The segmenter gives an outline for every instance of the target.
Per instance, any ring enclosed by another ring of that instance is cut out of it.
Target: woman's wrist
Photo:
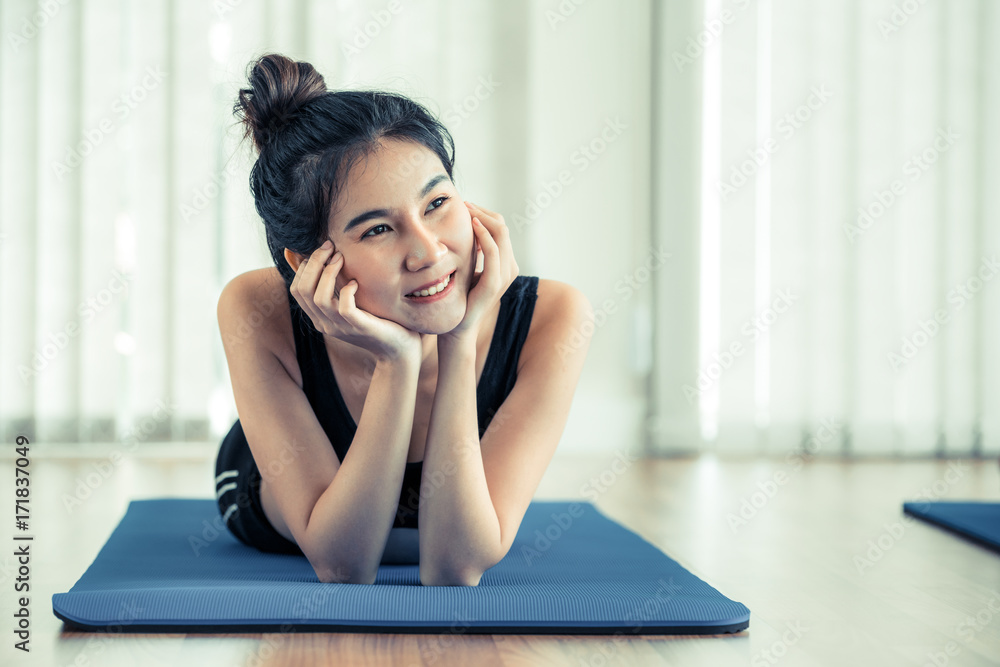
[[[470,354],[474,357],[476,353],[478,335],[477,331],[473,330],[455,334],[451,333],[445,334],[439,334],[437,337],[437,345],[439,358],[443,355]]]
[[[457,328],[445,333],[437,334],[437,341],[439,345],[443,344],[448,345],[461,345],[470,342],[474,345],[478,338],[479,328],[478,324],[465,328]]]
[[[420,355],[412,352],[397,351],[384,353],[376,356],[376,367],[380,367],[403,372],[408,371],[419,371],[421,364]]]

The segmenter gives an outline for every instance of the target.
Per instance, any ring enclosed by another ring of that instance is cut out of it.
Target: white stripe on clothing
[[[214,483],[218,484],[225,479],[229,477],[233,477],[238,475],[238,470],[229,470],[225,471],[217,476]]]
[[[217,499],[221,498],[223,494],[230,490],[237,489],[237,482],[232,482],[221,487],[217,492]]]

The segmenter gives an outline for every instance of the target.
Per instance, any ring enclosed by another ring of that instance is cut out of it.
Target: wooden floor
[[[66,632],[51,610],[51,595],[68,590],[88,566],[133,499],[156,497],[213,497],[215,445],[161,445],[134,453],[91,490],[84,480],[114,447],[88,447],[89,457],[80,457],[80,449],[33,446],[31,467],[33,554],[31,577],[31,654],[13,649],[12,619],[16,562],[9,547],[0,558],[4,636],[0,664],[51,665],[358,665],[660,665],[1000,665],[1000,556],[926,524],[904,520],[900,504],[925,492],[938,498],[1000,500],[1000,474],[996,461],[811,462],[797,471],[783,460],[721,460],[708,456],[697,459],[637,461],[618,475],[613,456],[557,456],[542,482],[537,499],[584,499],[589,479],[602,477],[607,485],[594,501],[600,510],[647,539],[724,594],[751,609],[750,629],[736,635],[705,637],[643,636],[617,642],[610,637],[486,635],[337,634],[123,635]],[[14,472],[8,447],[0,464],[9,509]],[[87,496],[69,512],[66,501],[74,496]],[[745,500],[746,524],[733,523]]]

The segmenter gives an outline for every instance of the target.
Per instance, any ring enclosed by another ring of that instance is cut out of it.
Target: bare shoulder
[[[561,281],[539,278],[536,301],[528,334],[519,359],[519,369],[536,354],[547,354],[561,345],[571,344],[576,340],[578,348],[580,340],[589,338],[593,331],[592,323],[593,307],[584,293],[577,288]]]
[[[538,283],[535,315],[541,315],[543,319],[554,316],[564,315],[584,315],[592,309],[589,299],[576,287],[557,280],[539,278]]]
[[[294,338],[292,332],[287,288],[278,270],[272,266],[245,272],[234,277],[226,285],[220,294],[217,313],[224,345],[228,350],[251,349],[258,353],[268,351],[275,355],[300,387],[302,383],[301,372],[296,358]]]

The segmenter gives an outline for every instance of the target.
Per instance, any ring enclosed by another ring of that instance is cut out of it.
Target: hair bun
[[[234,113],[246,126],[244,137],[251,136],[258,151],[262,151],[272,138],[293,118],[300,107],[327,92],[325,80],[309,63],[295,61],[279,54],[265,54],[249,65],[248,72],[249,88],[240,89],[238,99],[233,109]]]

